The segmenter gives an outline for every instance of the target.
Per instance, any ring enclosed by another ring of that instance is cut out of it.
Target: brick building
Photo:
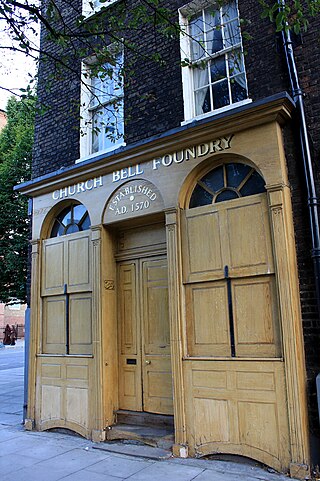
[[[26,305],[19,304],[15,304],[9,305],[0,304],[0,325],[1,339],[4,337],[3,334],[6,325],[9,324],[10,327],[15,326],[18,331],[18,337],[23,339],[24,335],[24,326]]]
[[[69,58],[74,70],[58,80],[47,82],[54,69],[51,62],[40,62],[38,96],[51,107],[36,122],[33,180],[19,188],[33,199],[30,368],[27,428],[67,427],[97,441],[117,438],[125,411],[131,421],[138,412],[174,426],[173,454],[183,457],[225,452],[250,457],[301,479],[319,462],[319,431],[316,378],[320,368],[317,282],[313,265],[318,263],[318,231],[315,195],[319,179],[319,98],[317,90],[319,75],[318,17],[310,20],[308,31],[292,42],[288,35],[277,34],[271,22],[262,19],[258,2],[250,0],[222,4],[194,1],[189,3],[174,1],[163,3],[173,11],[173,21],[179,21],[184,34],[163,37],[150,23],[123,33],[143,48],[143,56],[134,54],[130,49],[106,40],[118,63],[105,65],[108,72],[131,66],[124,83],[108,75],[93,74],[96,59],[88,47],[83,58]],[[71,27],[83,5],[79,0],[61,10]],[[123,2],[104,4],[106,26]],[[57,56],[62,52],[43,35],[42,46]],[[245,18],[248,36],[240,35],[239,18]],[[163,60],[158,64],[149,56],[160,52]],[[114,143],[106,135],[113,130],[117,135]],[[135,2],[126,2],[127,12],[135,8]],[[87,21],[102,13],[98,6]],[[82,86],[80,79],[87,78],[90,85]],[[307,131],[302,129],[305,111]],[[185,57],[192,63],[182,67]]]

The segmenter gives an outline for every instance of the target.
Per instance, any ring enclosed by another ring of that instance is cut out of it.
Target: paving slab
[[[189,466],[171,464],[165,461],[160,461],[152,464],[141,471],[127,478],[128,480],[141,481],[191,481],[198,475],[204,471],[203,469]]]
[[[102,474],[106,474],[122,478],[127,478],[154,464],[150,461],[128,459],[119,456],[111,455],[106,459],[88,467],[85,471],[98,473]]]
[[[172,452],[161,448],[152,447],[147,445],[128,443],[111,443],[105,442],[105,443],[94,444],[94,449],[102,450],[107,452],[111,452],[135,457],[158,460],[168,459],[172,457]]]

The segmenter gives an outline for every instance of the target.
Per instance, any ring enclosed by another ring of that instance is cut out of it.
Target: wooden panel
[[[60,386],[42,385],[41,392],[41,420],[42,422],[55,420],[59,420],[63,418],[62,405],[62,390]]]
[[[278,421],[275,403],[259,402],[239,402],[238,405],[240,442],[241,444],[254,447],[277,457],[280,451],[279,441],[280,443],[281,441],[278,436],[274,434],[278,432]]]
[[[64,241],[59,238],[51,239],[43,241],[42,270],[42,296],[62,294],[64,291],[64,273],[65,268],[64,245]]]
[[[225,281],[215,281],[217,282],[188,285],[186,289],[187,323],[187,328],[188,350],[189,355],[218,356],[230,356],[230,343],[229,328],[228,305],[227,290]]]
[[[183,242],[184,241],[183,249],[185,253],[184,260],[185,281],[208,280],[223,277],[223,256],[221,244],[220,229],[220,216],[219,212],[215,206],[207,206],[194,210],[185,211]]]
[[[158,260],[146,261],[142,261],[143,271],[143,315],[144,355],[155,354],[163,355],[170,353],[169,311],[168,302],[168,283],[167,262],[166,258]]]
[[[141,260],[142,272],[143,313],[143,345],[142,353],[143,375],[143,407],[145,411],[165,414],[173,414],[172,387],[172,378],[170,352],[169,306],[168,305],[168,284],[167,259],[163,256],[161,259]]]
[[[37,411],[37,425],[42,429],[46,429],[56,427],[65,427],[76,431],[85,436],[89,436],[90,391],[90,384],[92,381],[92,373],[90,376],[90,367],[93,359],[63,356],[59,357],[41,356],[37,358],[38,371],[39,375],[37,379],[37,390],[39,411]]]
[[[87,427],[89,414],[88,407],[88,389],[75,388],[71,387],[66,387],[66,398],[65,415],[67,420],[71,423],[75,423],[83,427]]]
[[[238,454],[256,459],[277,469],[283,466],[288,466],[289,460],[288,416],[286,398],[284,364],[280,361],[224,361],[186,361],[184,365],[185,369],[186,403],[187,410],[188,442],[189,446],[195,446],[190,453],[197,454],[207,454],[214,451]]]
[[[195,441],[196,445],[200,445],[208,443],[213,439],[217,442],[229,442],[230,438],[230,427],[229,422],[233,421],[228,417],[229,413],[228,402],[225,400],[203,399],[196,398],[194,402],[195,424],[196,428],[195,435]]]
[[[136,301],[137,296],[136,289],[136,267],[135,263],[129,263],[120,265],[119,266],[119,324],[121,332],[120,333],[120,350],[121,354],[136,355],[137,353],[137,324]]]
[[[70,293],[74,292],[89,291],[91,290],[91,286],[90,249],[90,234],[87,232],[81,235],[77,232],[77,237],[69,236],[66,237],[67,241],[67,253],[68,263],[67,276],[68,292]]]
[[[70,354],[92,354],[92,306],[91,293],[84,294],[74,294],[70,295],[70,337],[69,335],[70,343]]]
[[[70,364],[66,366],[66,378],[70,380],[81,380],[88,381],[89,379],[89,369],[87,365],[80,366],[76,364]]]
[[[136,302],[139,297],[137,289],[136,273],[137,267],[135,262],[118,264],[118,312],[119,334],[119,346],[120,350],[119,363],[119,405],[120,409],[134,410],[138,411],[142,411],[141,359],[138,347],[140,345],[138,337],[138,331],[140,324],[138,321],[137,306]]]
[[[66,313],[65,296],[52,296],[44,299],[43,304],[43,352],[49,354],[65,354],[66,336],[65,323]]]
[[[240,279],[232,281],[233,314],[234,318],[235,332],[236,354],[240,357],[279,357],[281,354],[280,337],[278,317],[278,312],[274,282],[274,278],[267,276],[260,276],[260,277]]]
[[[130,356],[129,359],[134,359],[136,362],[136,364],[127,364],[128,356],[120,356],[119,371],[119,408],[127,410],[142,411],[142,398],[141,369],[141,362],[139,358]]]
[[[225,231],[228,235],[224,240],[224,264],[229,266],[230,277],[252,274],[274,273],[273,260],[271,246],[270,232],[267,203],[265,194],[262,194],[224,203],[226,211],[223,217],[225,224]]]
[[[172,383],[171,360],[169,356],[149,356],[145,358],[150,364],[143,363],[143,405],[144,411],[169,415],[173,414],[173,402]]]
[[[118,254],[123,253],[134,252],[135,256],[139,251],[154,249],[165,246],[166,240],[166,232],[163,223],[160,224],[155,224],[144,226],[140,226],[136,228],[128,229],[119,233],[118,250]]]

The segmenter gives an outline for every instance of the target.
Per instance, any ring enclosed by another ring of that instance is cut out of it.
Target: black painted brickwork
[[[133,38],[144,43],[146,52],[153,48],[161,52],[166,62],[164,66],[141,59],[133,60],[134,76],[127,79],[128,84],[125,93],[125,103],[126,115],[129,119],[126,129],[126,145],[180,126],[183,116],[183,106],[179,49],[179,42],[174,39],[167,42],[153,32],[151,28],[146,27],[137,34],[133,34]],[[312,435],[320,438],[315,385],[315,376],[320,370],[320,326],[314,286],[313,266],[310,255],[311,246],[306,195],[304,188],[303,175],[298,140],[299,136],[296,123],[284,127],[284,136],[289,178],[292,189],[292,198],[299,273],[306,360],[308,376],[308,399],[310,414],[310,428]],[[39,89],[39,99],[50,107],[46,113],[37,119],[33,175],[35,177],[72,165],[79,156],[79,120],[73,106],[79,102],[80,88],[79,82],[80,66],[79,62],[73,62],[76,74],[49,85],[48,81],[51,65],[47,63],[40,66]],[[260,8],[256,0],[239,0],[240,15],[247,21],[244,29],[252,36],[252,40],[243,42],[247,53],[245,61],[250,98],[254,101],[285,90],[290,91],[286,65],[279,40],[276,35],[273,27],[268,20],[260,20]],[[295,52],[301,85],[305,94],[305,104],[317,185],[320,185],[319,157],[320,107],[319,85],[320,81],[320,52],[319,43],[320,21],[311,18],[308,32],[302,35],[302,44],[295,48]],[[167,5],[174,5],[174,10],[187,2],[183,1],[179,2],[163,2]],[[80,0],[74,0],[72,8],[80,8]],[[69,10],[67,17],[72,21],[73,11]],[[60,53],[53,48],[55,54]]]

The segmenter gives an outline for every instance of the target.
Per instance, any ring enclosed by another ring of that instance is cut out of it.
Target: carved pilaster
[[[287,186],[273,187],[268,191],[271,214],[271,221],[275,255],[276,271],[282,323],[283,345],[285,363],[289,421],[291,452],[291,470],[293,474],[297,475],[297,467],[303,466],[304,476],[310,462],[307,417],[306,386],[306,376],[300,302],[296,255],[294,237],[290,191]]]
[[[92,401],[92,439],[96,442],[105,440],[105,436],[103,416],[103,409],[102,368],[102,328],[101,305],[101,226],[91,227],[92,235],[92,318],[93,352],[93,383],[90,387],[91,390],[90,397]]]
[[[181,293],[181,265],[179,252],[179,223],[178,212],[175,210],[166,211],[167,250],[168,264],[169,307],[170,325],[171,359],[172,369],[174,401],[175,445],[173,449],[175,455],[183,457],[187,457],[186,438],[184,392],[182,357],[183,357],[182,344]]]
[[[33,429],[36,417],[35,407],[36,393],[36,367],[37,360],[36,356],[40,345],[40,331],[41,333],[40,324],[40,264],[39,260],[40,250],[40,240],[32,240],[31,243],[32,248],[31,255],[31,280],[30,327],[29,350],[28,388],[28,404],[26,424],[26,429]]]

